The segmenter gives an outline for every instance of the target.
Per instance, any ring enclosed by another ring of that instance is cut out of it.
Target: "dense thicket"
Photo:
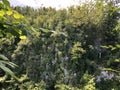
[[[111,89],[119,90],[120,88],[120,47],[120,39],[119,34],[120,36],[119,25],[120,27],[119,20],[119,8],[111,2],[106,2],[106,3],[101,0],[95,3],[90,3],[79,6],[74,7],[74,6],[70,7],[67,9],[56,10],[50,7],[51,8],[40,7],[39,9],[35,9],[28,7],[14,7],[13,9],[19,12],[25,17],[28,22],[24,22],[27,24],[19,24],[24,26],[25,30],[22,26],[16,28],[14,27],[15,30],[21,29],[28,31],[24,34],[18,35],[18,38],[14,37],[10,38],[5,35],[0,37],[0,52],[9,58],[13,62],[19,66],[13,72],[20,78],[19,82],[12,79],[11,78],[12,82],[8,83],[4,82],[3,87],[7,86],[6,89],[10,89],[31,90],[78,90],[113,90]],[[12,18],[8,18],[9,21]],[[22,35],[28,35],[27,36]]]

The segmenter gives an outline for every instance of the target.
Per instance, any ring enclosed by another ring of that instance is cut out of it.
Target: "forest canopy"
[[[120,88],[120,22],[119,20],[120,16],[119,12],[120,8],[112,2],[108,0],[104,1],[105,0],[99,0],[93,3],[92,2],[77,6],[72,6],[67,9],[63,9],[57,10],[54,8],[48,7],[50,8],[42,7],[35,9],[29,6],[23,7],[18,6],[16,7],[10,7],[10,3],[6,0],[2,0],[0,3],[0,89],[3,90],[119,90]]]

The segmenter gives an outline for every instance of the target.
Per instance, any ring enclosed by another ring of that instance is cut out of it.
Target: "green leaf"
[[[7,73],[13,77],[18,80],[18,79],[11,70],[4,65],[5,64],[0,63],[0,68],[2,69]]]
[[[106,46],[101,46],[101,48],[105,48],[108,49],[110,47]]]
[[[15,19],[20,19],[21,17],[21,15],[17,13],[16,13],[13,15]]]
[[[39,29],[41,30],[45,33],[51,32],[49,31],[51,30],[41,28]]]
[[[12,15],[14,13],[12,12],[14,11],[10,10],[5,13],[8,15]]]
[[[21,76],[18,81],[21,82],[22,82],[27,79],[27,74],[23,75],[22,74],[22,78]]]
[[[120,73],[120,71],[115,70],[111,68],[104,68],[101,70],[106,71],[111,71],[115,72]]]
[[[25,36],[20,36],[20,39],[24,40],[28,37]]]
[[[0,55],[0,59],[4,60],[8,60],[8,58],[1,54]]]
[[[2,9],[0,12],[0,17],[3,17],[5,13]]]
[[[2,1],[6,6],[6,7],[10,8],[10,4],[8,0],[2,0]]]
[[[0,37],[3,37],[3,35],[0,30]]]
[[[2,76],[4,77],[0,77],[0,82],[4,82],[6,80],[7,76],[7,75]]]
[[[1,2],[0,4],[0,8],[3,8],[3,4]]]
[[[4,65],[9,65],[10,67],[15,68],[17,65],[11,62],[9,62],[8,58],[1,54],[0,55],[0,68],[13,77],[18,80],[18,79],[11,70],[7,67]]]
[[[120,44],[117,44],[116,47],[119,48],[120,48]]]
[[[114,62],[120,62],[120,59],[115,59]]]
[[[112,47],[111,49],[112,51],[117,49],[115,48],[117,47]]]
[[[13,68],[17,67],[17,65],[11,62],[7,61],[0,60],[0,63],[6,64],[12,67]]]

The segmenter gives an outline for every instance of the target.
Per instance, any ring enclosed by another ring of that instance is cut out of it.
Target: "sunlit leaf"
[[[23,75],[22,74],[22,78],[21,76],[18,81],[21,82],[22,82],[27,79],[27,74]]]
[[[112,51],[116,49],[116,47],[112,47],[111,49]]]
[[[10,75],[16,79],[18,79],[10,69],[10,68],[7,67],[6,65],[7,65],[13,68],[17,66],[17,65],[9,61],[8,58],[1,54],[0,55],[0,69],[1,69],[6,72],[6,73]]]
[[[2,9],[0,12],[0,16],[3,17],[5,13]]]
[[[110,47],[106,46],[101,46],[101,48],[105,48],[108,49]]]
[[[119,59],[115,59],[114,62],[120,62],[120,60]]]
[[[7,75],[2,76],[4,77],[0,77],[0,82],[4,82],[6,80],[7,76]]]
[[[16,13],[13,15],[15,19],[20,19],[21,17],[21,15],[17,13]]]
[[[44,32],[45,33],[51,32],[49,31],[51,30],[41,28],[39,29]]]
[[[20,39],[25,40],[26,38],[26,36],[20,36]]]
[[[117,44],[116,47],[119,48],[120,48],[120,44]]]
[[[5,13],[8,15],[12,15],[13,14],[12,10],[10,10]]]
[[[106,71],[111,71],[115,72],[120,73],[120,71],[115,70],[111,68],[104,68],[101,70]]]
[[[0,59],[4,60],[8,60],[8,58],[1,54],[0,55]]]
[[[17,65],[13,63],[8,61],[0,60],[0,64],[1,63],[11,66],[13,68],[17,67]]]
[[[5,64],[0,63],[0,68],[4,70],[5,72],[9,74],[13,77],[17,79],[17,78],[11,70],[4,65]]]
[[[112,45],[108,45],[109,48],[113,48],[113,46]]]
[[[20,29],[18,32],[21,36],[22,32]]]

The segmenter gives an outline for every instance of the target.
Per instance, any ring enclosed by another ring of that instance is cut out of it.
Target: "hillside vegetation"
[[[11,9],[9,2],[6,0],[2,0],[0,3],[0,90],[120,90],[120,22],[119,20],[120,16],[119,12],[120,8],[116,6],[111,2],[100,0],[95,3],[90,2],[82,5],[83,6],[72,6],[67,9],[63,9],[57,10],[51,7],[47,8],[43,7],[36,9],[29,7],[12,7]]]

